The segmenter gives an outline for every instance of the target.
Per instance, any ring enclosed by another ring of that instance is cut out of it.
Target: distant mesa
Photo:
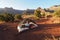
[[[13,9],[11,6],[10,8],[6,7],[4,8],[0,8],[0,14],[5,12],[13,14],[22,14],[23,12],[30,13],[34,13],[34,9],[33,9],[21,10]]]
[[[0,14],[5,12],[13,14],[23,14],[21,13],[33,14],[35,10],[36,9],[32,9],[22,10],[18,10],[11,7],[10,8],[6,7],[4,8],[0,8]],[[53,5],[55,6],[51,6],[50,8],[45,8],[43,9],[39,7],[37,8],[40,8],[41,11],[44,12],[42,11],[49,12],[54,12],[54,10],[56,10],[60,8],[60,5]]]

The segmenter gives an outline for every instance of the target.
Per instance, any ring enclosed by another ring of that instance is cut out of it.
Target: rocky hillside
[[[34,13],[34,10],[33,9],[23,10],[19,10],[11,8],[6,7],[4,8],[0,8],[0,14],[3,13],[8,12],[6,13],[17,14],[22,14],[23,12],[30,13]]]
[[[55,10],[56,10],[60,8],[60,5],[55,5],[53,6],[52,6],[48,9]]]

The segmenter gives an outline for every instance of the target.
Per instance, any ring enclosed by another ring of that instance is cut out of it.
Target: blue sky
[[[0,8],[9,7],[14,7],[12,8],[21,10],[30,9],[35,9],[39,7],[44,8],[48,8],[54,5],[60,5],[60,0],[0,0]]]

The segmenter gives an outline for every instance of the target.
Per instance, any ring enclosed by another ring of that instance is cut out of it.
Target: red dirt
[[[44,35],[48,35],[48,36],[54,35],[54,36],[60,36],[60,24],[48,24],[49,22],[48,22],[49,19],[48,20],[37,21],[38,24],[39,26],[39,27],[31,30],[29,30],[17,35],[16,35],[17,34],[17,29],[16,28],[18,24],[18,23],[4,23],[4,24],[0,24],[0,40],[42,40]],[[47,22],[47,23],[46,22]],[[44,24],[43,24],[44,23]],[[46,24],[45,23],[46,23]],[[2,29],[1,29],[2,28]]]

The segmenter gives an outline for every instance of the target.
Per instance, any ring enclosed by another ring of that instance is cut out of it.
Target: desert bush
[[[14,20],[14,15],[9,13],[4,13],[3,15],[5,19],[3,20],[7,22],[9,21],[13,22]]]
[[[0,21],[4,21],[5,19],[6,18],[2,15],[0,15]]]
[[[56,10],[53,14],[53,17],[60,17],[60,10]]]
[[[22,19],[22,16],[19,14],[15,14],[15,15],[8,13],[4,13],[0,15],[0,21],[10,22],[14,22],[12,21]]]
[[[22,19],[22,15],[21,14],[17,14],[14,16],[15,20],[17,20]]]

